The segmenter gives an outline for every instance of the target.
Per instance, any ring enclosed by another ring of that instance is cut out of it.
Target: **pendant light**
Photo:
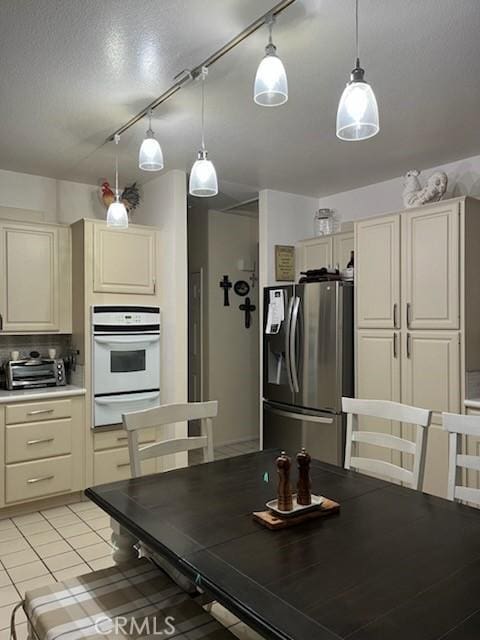
[[[276,48],[272,41],[272,30],[275,18],[272,13],[265,21],[269,28],[269,41],[265,50],[265,56],[260,63],[256,73],[254,85],[254,100],[258,105],[269,107],[279,106],[287,102],[288,98],[288,87],[286,71],[282,62],[276,53]]]
[[[107,212],[107,226],[119,229],[124,229],[128,228],[128,215],[124,204],[120,200],[120,195],[118,187],[118,144],[120,140],[120,137],[117,133],[114,138],[116,147],[115,158],[115,200],[110,205]]]
[[[151,124],[152,116],[152,110],[150,109],[148,113],[149,122],[149,126],[139,151],[139,168],[142,170],[151,172],[163,170],[164,162],[162,150],[159,142],[155,139]]]
[[[377,102],[373,91],[369,84],[364,80],[365,71],[360,67],[358,29],[358,0],[355,0],[355,29],[356,51],[356,65],[351,74],[351,79],[344,90],[340,100],[337,113],[336,134],[341,140],[352,141],[364,140],[375,136],[379,130],[379,118]]]
[[[198,197],[211,197],[217,195],[218,191],[218,184],[216,171],[214,165],[208,158],[208,154],[205,145],[205,86],[205,79],[208,72],[207,68],[203,67],[201,72],[202,82],[202,99],[201,122],[201,148],[198,153],[197,159],[193,165],[190,175],[189,184],[189,191],[190,195]]]

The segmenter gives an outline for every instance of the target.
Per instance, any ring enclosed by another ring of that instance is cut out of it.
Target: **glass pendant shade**
[[[276,54],[276,48],[272,43],[266,46],[266,54],[260,63],[257,70],[254,85],[254,100],[258,105],[270,107],[284,104],[288,99],[288,85],[286,72],[283,64],[281,60]]]
[[[112,227],[119,229],[124,229],[128,228],[128,216],[127,211],[123,203],[118,200],[118,197],[109,207],[107,213],[107,226]]]
[[[155,138],[152,130],[149,129],[146,136],[141,145],[139,152],[139,167],[141,170],[153,172],[162,170],[164,166],[164,162],[162,150],[159,143]]]
[[[340,100],[337,113],[336,134],[339,139],[349,141],[365,140],[374,136],[379,132],[379,115],[377,102],[373,91],[371,87],[364,79],[364,70],[358,67],[352,73],[351,80],[344,90]]]
[[[189,191],[190,195],[198,197],[211,197],[218,194],[218,183],[216,171],[212,162],[207,159],[207,150],[203,150],[198,152],[198,158],[195,162],[190,173],[189,186]]]

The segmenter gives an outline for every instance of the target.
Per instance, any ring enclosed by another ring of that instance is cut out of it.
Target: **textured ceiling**
[[[212,67],[207,82],[207,146],[216,166],[223,191],[240,184],[234,199],[244,199],[257,189],[266,187],[320,196],[399,175],[412,166],[423,168],[480,152],[479,114],[480,110],[480,0],[360,0],[360,58],[379,101],[381,132],[376,138],[360,143],[342,143],[334,137],[336,105],[353,64],[353,0],[298,0],[278,18],[273,37],[288,72],[290,99],[286,105],[271,110],[255,106],[251,97],[253,78],[266,41],[266,29],[262,29]],[[91,183],[112,175],[112,144],[98,149],[106,136],[168,87],[177,73],[198,63],[275,4],[273,0],[1,0],[0,11],[0,168]],[[167,168],[189,169],[199,143],[200,86],[195,81],[155,112],[154,127],[163,147]],[[141,122],[123,136],[120,145],[121,182],[152,177],[136,170],[137,153],[146,125]]]

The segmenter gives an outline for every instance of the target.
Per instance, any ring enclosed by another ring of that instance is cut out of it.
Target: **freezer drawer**
[[[309,414],[291,410],[292,408],[264,403],[263,410],[263,449],[278,448],[286,451],[290,456],[294,456],[304,446],[312,457],[322,461],[343,467],[344,459],[345,431],[345,420],[343,415],[322,413]]]

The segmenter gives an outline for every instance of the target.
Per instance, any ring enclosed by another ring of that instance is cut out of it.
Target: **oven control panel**
[[[120,330],[123,327],[138,327],[140,330],[147,327],[154,330],[160,326],[160,310],[158,306],[122,306],[100,305],[94,305],[92,308],[92,323],[94,332],[98,330],[103,331],[108,328]]]

